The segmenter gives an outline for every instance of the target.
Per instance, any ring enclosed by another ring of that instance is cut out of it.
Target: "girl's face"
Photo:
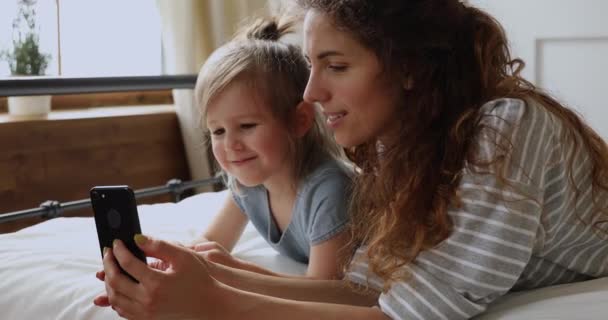
[[[271,112],[269,107],[261,103],[262,101],[251,88],[244,84],[237,82],[228,86],[214,99],[210,103],[207,109],[206,123],[210,133],[213,153],[222,168],[245,186],[254,186],[267,183],[278,176],[291,173],[288,167],[289,141],[289,133],[283,124],[278,121]]]
[[[304,19],[304,52],[311,66],[311,75],[304,94],[304,100],[310,103],[319,103],[326,118],[327,125],[333,130],[336,141],[344,147],[350,147],[373,141],[388,139],[398,128],[399,123],[397,111],[403,91],[401,84],[389,80],[389,76],[383,73],[382,67],[374,52],[365,47],[349,33],[336,29],[327,15],[310,9]]]

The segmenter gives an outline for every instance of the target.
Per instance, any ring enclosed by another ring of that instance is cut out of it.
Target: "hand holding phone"
[[[141,234],[141,230],[138,215],[136,201],[133,191],[127,186],[99,186],[93,187],[90,191],[90,197],[93,210],[102,258],[104,247],[111,248],[114,240],[119,239],[124,243],[131,253],[144,262],[146,262],[145,254],[139,249],[134,240],[134,234]],[[132,276],[127,273],[119,266],[122,272],[137,282]]]

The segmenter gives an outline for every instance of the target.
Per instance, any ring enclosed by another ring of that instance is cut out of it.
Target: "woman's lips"
[[[333,129],[337,128],[343,121],[345,117],[347,114],[347,112],[334,112],[330,113],[326,112],[327,113],[324,113],[326,117],[326,122],[329,127]]]

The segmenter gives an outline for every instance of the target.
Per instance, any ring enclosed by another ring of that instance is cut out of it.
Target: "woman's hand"
[[[216,242],[202,242],[197,244],[193,245],[192,249],[197,252],[197,254],[205,260],[235,268],[242,268],[243,264],[243,261],[231,255],[231,253],[223,247],[223,246]]]
[[[138,235],[137,242],[146,255],[160,259],[166,265],[166,270],[157,270],[139,260],[131,254],[121,241],[116,240],[112,249],[107,249],[103,257],[104,274],[98,273],[98,277],[104,276],[107,295],[100,295],[93,302],[99,306],[111,306],[120,316],[131,319],[150,319],[170,317],[183,318],[196,318],[213,316],[214,311],[218,311],[222,303],[220,289],[217,282],[209,276],[207,262],[197,256],[195,252],[180,246]],[[140,282],[134,282],[121,272],[116,261],[122,266],[124,270]]]

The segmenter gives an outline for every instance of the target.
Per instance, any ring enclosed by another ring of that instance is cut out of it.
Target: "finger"
[[[204,263],[202,264],[206,264],[208,261],[205,256],[207,254],[203,253],[196,253],[195,256],[199,262]]]
[[[160,260],[157,260],[150,262],[149,265],[151,268],[162,271],[166,271],[169,267],[170,265],[167,263]]]
[[[136,297],[138,293],[137,287],[137,283],[133,282],[132,280],[122,273],[116,261],[113,249],[107,249],[103,259],[104,272],[105,274],[104,281],[108,295],[111,297],[113,293],[124,295],[128,297]]]
[[[204,256],[205,260],[213,262],[222,264],[233,267],[237,267],[240,265],[238,259],[236,259],[228,253],[224,251],[217,250],[213,250],[207,251],[200,253]]]
[[[96,306],[103,307],[109,307],[110,305],[109,299],[107,295],[105,293],[94,298],[93,302]]]
[[[119,296],[114,297],[111,301],[111,307],[122,317],[128,319],[134,319],[136,314],[141,314],[142,310],[141,305],[123,296]]]
[[[116,286],[113,287],[113,275],[109,273],[105,284],[107,295],[101,295],[97,297],[94,301],[95,304],[101,306],[111,306],[113,310],[117,311],[119,315],[124,318],[132,318],[132,312],[135,311],[140,310],[139,304],[128,296],[124,295],[119,291],[114,289]],[[132,281],[121,274],[118,274],[124,278],[122,282],[134,283]]]
[[[145,263],[138,259],[132,254],[121,240],[117,239],[113,243],[113,253],[120,266],[128,273],[138,281],[141,282],[145,279],[149,279],[155,271],[148,267],[147,263]]]
[[[139,234],[135,236],[135,241],[142,251],[148,256],[156,258],[170,264],[175,269],[179,269],[185,258],[191,255],[191,250],[162,240],[154,239],[150,237]]]
[[[198,252],[207,251],[215,249],[219,249],[219,245],[215,242],[204,242],[206,243],[201,243],[194,245],[194,250]]]
[[[127,319],[135,319],[135,315],[119,307],[113,306],[113,309],[117,312],[120,317]]]
[[[208,261],[218,263],[222,263],[221,258],[216,255],[211,255],[212,251],[207,251],[203,252],[200,252],[199,254],[203,259],[204,261]]]

